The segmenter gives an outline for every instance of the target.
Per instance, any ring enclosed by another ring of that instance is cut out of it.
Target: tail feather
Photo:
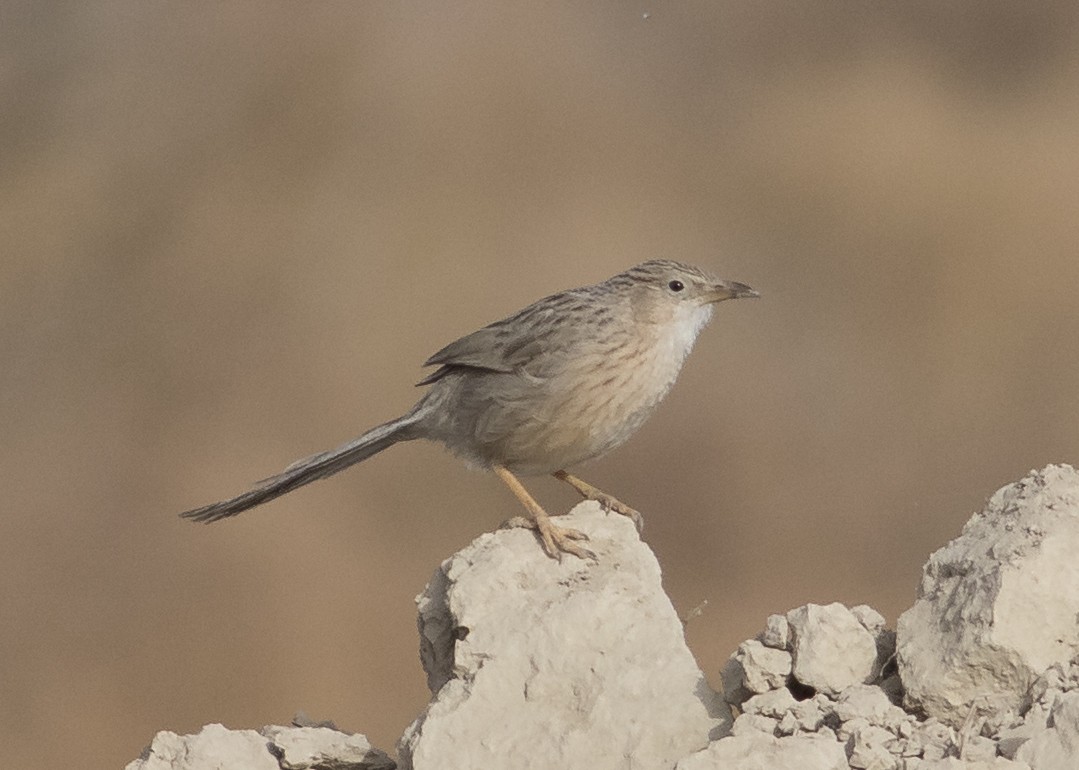
[[[413,412],[405,416],[376,427],[359,437],[335,449],[320,453],[293,463],[280,473],[258,482],[255,487],[235,497],[181,513],[181,517],[204,523],[209,523],[230,517],[274,499],[314,481],[330,476],[379,452],[400,441],[409,440],[417,437],[411,429],[421,416]]]

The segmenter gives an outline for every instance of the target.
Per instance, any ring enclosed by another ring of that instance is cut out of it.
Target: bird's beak
[[[757,298],[760,296],[758,292],[746,284],[732,281],[722,281],[715,283],[707,295],[707,301],[713,303],[729,299],[750,298]]]

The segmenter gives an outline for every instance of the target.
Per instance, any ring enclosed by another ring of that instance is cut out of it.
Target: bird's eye
[[[668,284],[669,289],[675,292],[681,292],[685,288],[683,282],[676,280],[671,280]]]

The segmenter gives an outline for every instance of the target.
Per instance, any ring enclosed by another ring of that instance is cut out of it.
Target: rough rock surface
[[[627,518],[603,512],[597,504],[586,502],[558,521],[588,533],[597,562],[568,558],[555,562],[541,551],[532,532],[518,528],[484,535],[440,566],[419,601],[422,660],[435,698],[402,737],[399,747],[401,768],[572,768],[667,768],[728,730],[729,710],[709,687],[684,642],[683,627],[661,586],[659,565]]]
[[[628,521],[586,503],[561,521],[590,533],[598,563],[544,557],[530,531],[510,530],[483,536],[444,563],[420,598],[421,656],[434,698],[398,744],[403,768],[672,768],[685,770],[1079,770],[1079,535],[1079,474],[1067,466],[1051,466],[999,491],[953,543],[935,553],[926,567],[918,604],[900,620],[900,666],[896,662],[896,635],[869,606],[808,605],[768,618],[763,632],[739,646],[723,670],[725,700],[739,714],[731,726],[728,707],[709,689],[684,644],[681,625],[660,587],[658,566]],[[394,763],[362,738],[300,720],[302,727],[231,731],[212,724],[193,737],[163,732],[127,770],[361,770],[390,770]]]
[[[875,634],[860,622],[856,613],[841,604],[835,603],[825,606],[810,604],[787,613],[793,661],[792,674],[797,681],[820,692],[834,696],[847,687],[873,681],[878,678],[881,669]]]
[[[1067,465],[1051,465],[997,491],[982,510],[969,520],[960,536],[933,554],[925,566],[916,604],[898,619],[898,660],[909,706],[957,727],[963,724],[972,709],[997,721],[1030,707],[1030,687],[1052,664],[1069,662],[1079,651],[1079,472]]]
[[[373,748],[363,735],[346,733],[326,727],[267,726],[261,730],[229,730],[218,723],[205,726],[198,734],[181,736],[167,731],[159,732],[140,758],[128,764],[126,770],[287,770],[392,770],[396,765],[385,753]]]
[[[752,693],[744,681],[748,650],[757,648],[747,642],[740,646],[723,673],[740,681],[723,683],[729,702],[740,712],[730,734],[677,764],[678,770],[811,770],[836,767],[863,770],[1076,770],[1079,766],[1079,663],[1053,665],[1032,687],[1033,706],[1004,725],[981,718],[967,720],[958,730],[934,717],[910,713],[901,708],[902,692],[893,673],[889,643],[895,636],[876,621],[880,616],[865,605],[848,610],[833,605],[826,614],[810,606],[788,612],[786,618],[817,617],[845,618],[843,610],[859,620],[860,628],[851,627],[846,619],[838,620],[828,632],[814,637],[822,648],[801,651],[832,663],[832,670],[821,664],[824,681],[835,682],[851,668],[833,651],[860,642],[863,629],[877,636],[876,678],[868,683],[852,684],[836,692],[816,692],[794,677],[766,692]],[[756,641],[782,639],[773,616]],[[840,640],[837,628],[847,628],[848,641]],[[797,633],[789,634],[790,653],[797,643]]]
[[[759,732],[750,732],[743,736],[734,736],[714,742],[706,749],[678,762],[675,770],[776,770],[780,768],[797,768],[801,770],[847,770],[849,766],[842,746],[832,738],[815,735],[794,736],[781,739]]]

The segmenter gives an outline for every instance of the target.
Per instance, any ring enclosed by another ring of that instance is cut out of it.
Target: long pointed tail
[[[414,410],[404,416],[376,427],[357,438],[335,449],[320,453],[293,463],[280,473],[259,482],[250,490],[235,497],[181,513],[181,517],[204,523],[209,523],[230,517],[274,499],[316,480],[328,477],[381,451],[398,442],[419,437],[413,429],[422,416],[421,410]]]

